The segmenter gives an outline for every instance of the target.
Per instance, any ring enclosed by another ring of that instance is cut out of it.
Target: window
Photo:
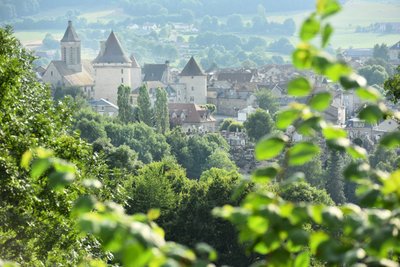
[[[121,73],[122,75],[124,70],[122,69],[121,69]]]
[[[192,95],[190,98],[190,102],[194,102],[194,97]]]
[[[64,47],[63,50],[62,60],[66,63],[67,51],[66,47]]]
[[[130,104],[133,105],[133,98],[134,97],[130,96]]]
[[[194,87],[192,85],[191,90],[194,91]]]
[[[70,64],[71,64],[75,63],[73,61],[73,49],[71,46],[70,51]]]
[[[53,76],[53,71],[51,71],[51,76]]]
[[[122,77],[121,79],[121,83],[124,83],[124,79]]]
[[[94,91],[94,87],[92,85],[91,90],[92,93]]]
[[[78,46],[77,51],[77,63],[80,63],[81,59],[80,58],[80,49]]]

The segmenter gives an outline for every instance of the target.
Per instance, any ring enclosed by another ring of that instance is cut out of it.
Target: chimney
[[[72,25],[72,21],[70,19],[68,22],[68,27],[71,27]]]
[[[105,51],[105,45],[106,41],[100,41],[100,56],[103,56]]]

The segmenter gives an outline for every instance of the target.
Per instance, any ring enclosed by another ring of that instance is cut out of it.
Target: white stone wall
[[[208,104],[207,103],[207,77],[205,76],[181,76],[179,81],[187,86],[186,87],[186,101],[184,102],[190,103],[194,103],[200,105]]]
[[[42,78],[44,82],[50,84],[54,87],[60,85],[62,85],[63,81],[63,78],[58,71],[52,62],[49,65]]]
[[[131,68],[131,83],[130,85],[131,89],[134,89],[141,86],[142,84],[142,77],[141,68]]]
[[[94,98],[97,99],[103,98],[113,103],[113,104],[117,104],[117,97],[118,87],[122,84],[128,86],[132,86],[131,75],[131,66],[128,64],[104,64],[94,64],[95,74],[95,84],[94,89],[95,91]]]

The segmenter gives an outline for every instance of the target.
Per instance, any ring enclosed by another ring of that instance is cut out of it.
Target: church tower
[[[72,21],[68,21],[68,26],[62,39],[61,40],[61,54],[62,60],[67,66],[67,68],[76,72],[82,72],[81,53],[81,42],[73,26],[72,25]]]

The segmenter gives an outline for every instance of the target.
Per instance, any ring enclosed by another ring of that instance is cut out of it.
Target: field
[[[400,1],[382,1],[360,0],[350,0],[343,6],[343,10],[331,20],[334,27],[335,31],[332,41],[332,45],[336,48],[346,48],[350,47],[359,48],[368,48],[377,43],[386,43],[390,45],[400,41],[400,34],[357,33],[355,31],[358,25],[364,27],[377,22],[396,22],[400,23]],[[272,21],[282,21],[288,17],[293,18],[298,26],[310,12],[299,12],[301,13],[274,14],[270,14],[269,19]],[[296,41],[297,38],[292,39],[292,41]]]
[[[371,48],[377,43],[384,43],[392,45],[400,40],[400,34],[361,33],[354,32],[358,26],[364,27],[379,22],[396,22],[400,23],[400,0],[349,0],[344,4],[342,12],[331,20],[335,30],[331,45],[335,48]],[[114,9],[98,6],[80,13],[79,17],[84,18],[89,22],[100,22],[104,23],[113,20],[124,20],[129,16],[119,9]],[[39,43],[47,33],[52,33],[54,37],[61,38],[63,34],[64,30],[57,31],[53,30],[42,31],[17,31],[16,36],[25,44]],[[267,13],[268,21],[276,21],[280,22],[287,18],[293,18],[298,27],[304,19],[310,12],[308,11],[301,12],[281,13]],[[64,8],[58,8],[51,12],[42,13],[32,17],[33,19],[54,16],[64,16],[68,10]],[[279,36],[265,36],[266,42],[271,42],[281,37]],[[294,44],[298,42],[298,36],[292,36],[290,39]],[[187,39],[188,35],[183,37]],[[78,6],[75,10],[79,10]]]

